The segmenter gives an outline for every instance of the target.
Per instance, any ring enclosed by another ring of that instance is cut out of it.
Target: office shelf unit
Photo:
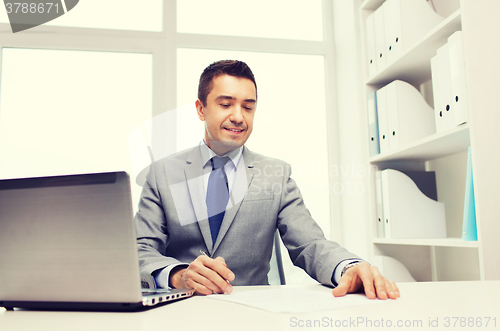
[[[500,49],[500,22],[497,18],[500,7],[500,1],[448,0],[435,0],[427,4],[445,19],[412,45],[406,45],[403,53],[369,76],[369,63],[366,39],[366,18],[383,4],[385,0],[365,0],[360,6],[360,43],[364,76],[363,89],[365,96],[397,79],[405,81],[422,91],[425,99],[433,107],[431,92],[431,70],[430,59],[455,31],[463,30],[467,93],[469,118],[468,123],[437,133],[391,151],[366,158],[367,165],[372,168],[385,169],[435,171],[438,193],[438,201],[445,202],[447,238],[397,239],[378,238],[375,181],[374,175],[370,177],[368,229],[371,235],[371,250],[374,255],[386,255],[397,259],[403,263],[417,281],[479,280],[500,279],[500,264],[496,252],[500,252],[500,213],[495,210],[500,194],[499,155],[494,132],[500,124],[500,102],[497,94],[500,89],[500,61],[493,54]],[[472,157],[478,233],[478,241],[465,241],[461,238],[462,230],[467,157],[467,147],[472,147]],[[365,122],[364,136],[368,145],[368,118],[365,98],[365,106],[361,117]]]

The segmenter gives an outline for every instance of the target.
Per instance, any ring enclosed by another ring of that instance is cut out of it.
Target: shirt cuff
[[[179,263],[177,264],[173,264],[166,267],[162,269],[157,270],[152,274],[155,280],[157,288],[163,288],[167,289],[170,288],[169,279],[171,270],[179,266],[184,266],[188,267],[189,265],[190,264]]]
[[[332,276],[332,282],[335,287],[338,286],[341,276],[341,274],[344,268],[349,264],[358,262],[363,262],[363,260],[357,259],[350,259],[340,262],[336,267]]]

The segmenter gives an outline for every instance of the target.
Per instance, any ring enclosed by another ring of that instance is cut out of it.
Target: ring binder
[[[383,211],[385,219],[384,229],[386,238],[391,239],[424,238],[446,238],[446,229],[445,208],[444,203],[439,202],[432,199],[423,194],[412,179],[405,174],[399,171],[391,169],[386,169],[381,172],[382,189],[383,199]]]

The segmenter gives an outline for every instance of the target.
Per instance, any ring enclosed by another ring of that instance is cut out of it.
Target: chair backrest
[[[271,259],[270,264],[270,270],[268,274],[268,278],[270,285],[286,285],[285,274],[284,275],[283,263],[281,253],[281,244],[280,246],[281,240],[277,230],[274,236],[274,245]]]

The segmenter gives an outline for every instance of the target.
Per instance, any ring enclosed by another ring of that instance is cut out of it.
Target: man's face
[[[241,146],[246,142],[252,131],[253,126],[253,122],[256,106],[256,91],[254,83],[250,80],[245,78],[239,78],[227,75],[222,75],[213,79],[212,83],[213,87],[207,98],[205,107],[200,100],[196,101],[197,112],[200,119],[205,122],[205,140],[208,146],[216,153],[220,155],[224,154]]]

